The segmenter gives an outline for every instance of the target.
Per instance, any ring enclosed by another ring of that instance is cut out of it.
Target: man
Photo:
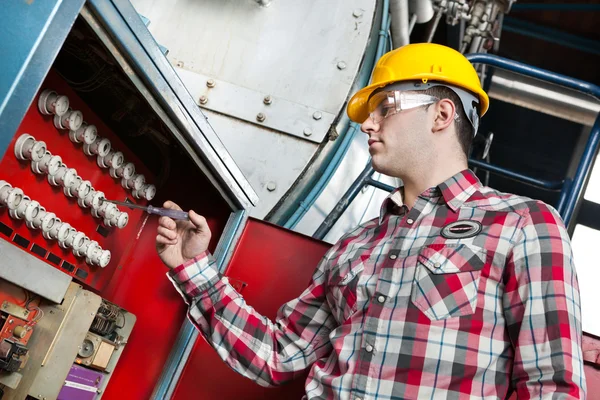
[[[257,314],[214,268],[214,262],[206,250],[211,235],[204,219],[190,210],[191,223],[161,218],[156,245],[164,264],[173,269],[168,274],[190,306],[189,317],[229,366],[262,385],[278,385],[293,378],[297,372],[311,368],[306,384],[307,399],[503,399],[514,390],[519,398],[584,399],[585,383],[582,361],[579,293],[568,234],[555,210],[541,202],[484,188],[467,166],[468,149],[489,101],[470,62],[460,53],[436,44],[412,44],[387,53],[377,62],[371,85],[356,93],[348,104],[348,114],[369,137],[369,149],[375,171],[401,178],[404,185],[387,198],[378,217],[358,227],[335,244],[318,266],[306,291],[280,309],[276,323]],[[165,207],[178,207],[168,201]]]

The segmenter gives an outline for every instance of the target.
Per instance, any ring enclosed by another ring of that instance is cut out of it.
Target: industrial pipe
[[[496,69],[491,79],[491,85],[488,93],[490,97],[496,99],[581,124],[592,127],[600,110],[600,101],[583,93],[511,72],[504,70]]]
[[[410,43],[409,24],[409,11],[408,0],[390,0],[391,28],[392,43],[394,48],[398,48]]]

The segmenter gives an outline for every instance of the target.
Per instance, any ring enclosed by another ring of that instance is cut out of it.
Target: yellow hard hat
[[[443,84],[445,83],[466,90],[479,98],[479,117],[484,116],[489,106],[489,98],[481,86],[479,78],[473,66],[465,56],[456,50],[442,45],[431,43],[420,43],[406,45],[385,54],[379,59],[374,69],[371,84],[356,93],[350,100],[347,107],[347,113],[351,120],[358,123],[364,122],[369,116],[367,106],[369,97],[375,90],[396,82],[407,81],[419,81],[426,83],[432,81]]]

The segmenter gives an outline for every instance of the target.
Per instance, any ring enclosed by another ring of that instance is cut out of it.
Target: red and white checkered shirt
[[[256,313],[215,269],[213,258],[205,254],[170,271],[169,275],[190,306],[188,316],[231,368],[265,386],[277,385],[293,378],[301,370],[311,369],[306,385],[306,399],[502,399],[514,389],[520,398],[585,399],[585,378],[582,361],[580,299],[569,238],[557,211],[541,202],[485,188],[471,171],[466,170],[420,195],[412,210],[403,205],[401,191],[394,192],[383,204],[380,216],[349,232],[329,251],[318,266],[307,289],[296,299],[282,306],[275,323]]]

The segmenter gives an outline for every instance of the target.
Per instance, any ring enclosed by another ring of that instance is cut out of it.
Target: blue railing
[[[551,190],[561,189],[561,194],[556,206],[566,225],[570,223],[575,209],[583,191],[586,179],[589,174],[600,143],[600,113],[595,121],[572,181],[568,179],[558,184],[552,181],[539,181],[540,187]],[[474,64],[484,64],[527,76],[578,91],[600,99],[600,86],[542,69],[490,54],[471,54],[466,57]],[[494,167],[499,174],[510,175],[511,171],[498,167]]]

